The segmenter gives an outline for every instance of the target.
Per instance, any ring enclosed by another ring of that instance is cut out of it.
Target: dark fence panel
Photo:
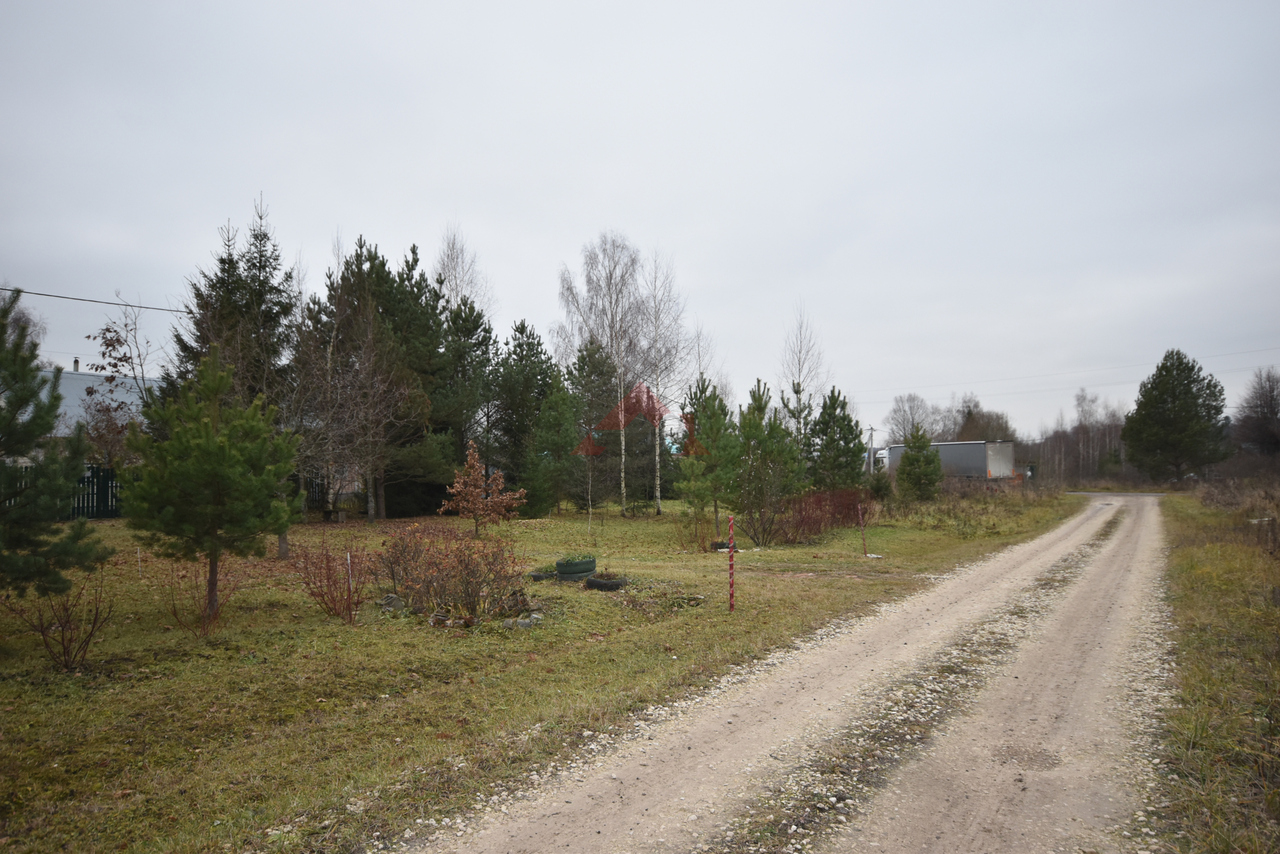
[[[69,508],[63,518],[68,519],[86,518],[91,519],[120,517],[119,487],[113,468],[97,466],[86,466],[86,473],[77,480],[78,488]],[[24,479],[29,469],[24,467],[20,470]]]
[[[119,487],[113,468],[88,465],[86,474],[79,479],[78,483],[80,490],[73,502],[70,518],[115,518],[120,516]]]
[[[101,466],[86,466],[86,472],[78,481],[78,490],[66,519],[82,518],[95,519],[117,518],[121,515],[120,504],[120,488],[113,468]],[[324,507],[326,490],[324,482],[307,477],[306,482],[307,491],[306,506],[310,509]]]
[[[321,509],[326,507],[327,486],[325,481],[321,479],[308,478],[305,478],[306,490],[306,500],[305,509]]]

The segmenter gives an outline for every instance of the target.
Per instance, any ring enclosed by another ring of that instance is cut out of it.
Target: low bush
[[[787,544],[810,543],[815,542],[830,531],[859,525],[860,513],[864,520],[872,513],[872,499],[867,491],[859,489],[808,492],[791,498],[781,519],[779,541]]]
[[[91,644],[99,631],[110,619],[113,609],[112,603],[105,601],[102,574],[98,572],[92,583],[92,593],[87,601],[84,596],[91,586],[90,579],[83,580],[68,593],[27,601],[9,594],[0,600],[1,605],[41,638],[45,651],[55,666],[67,671],[75,670],[84,662]]]
[[[318,547],[297,546],[291,563],[301,578],[306,592],[327,615],[340,618],[349,624],[354,624],[360,606],[367,600],[373,573],[373,559],[366,549],[349,545],[332,551],[327,541],[322,541]]]
[[[207,576],[188,563],[174,563],[169,566],[166,586],[168,594],[168,612],[178,626],[196,637],[209,637],[217,633],[220,628],[224,608],[238,589],[240,579],[224,565],[215,600],[215,606],[211,613],[208,607],[209,599]]]
[[[503,613],[509,602],[517,601],[524,571],[510,541],[502,539],[478,540],[459,533],[451,527],[425,527],[416,525],[393,534],[388,541],[382,557],[383,568],[395,582],[398,590],[417,608],[438,613],[478,619]]]

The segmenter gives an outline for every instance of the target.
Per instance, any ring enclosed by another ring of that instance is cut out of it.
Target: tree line
[[[165,429],[125,403],[112,384],[135,383],[142,397],[176,401],[214,351],[232,376],[223,404],[247,409],[258,399],[279,433],[295,437],[294,489],[306,484],[324,510],[359,499],[371,519],[434,512],[473,442],[483,464],[528,496],[521,512],[536,516],[569,506],[589,509],[609,502],[622,513],[661,512],[663,495],[708,489],[713,518],[722,506],[750,507],[761,520],[778,501],[808,488],[835,489],[863,483],[866,448],[846,397],[834,386],[824,390],[820,351],[801,313],[783,359],[783,390],[776,401],[768,385],[759,380],[747,406],[733,410],[707,334],[689,324],[672,262],[656,253],[645,256],[622,235],[606,231],[583,247],[579,264],[560,271],[558,296],[564,315],[545,340],[527,321],[517,321],[503,338],[492,327],[487,284],[462,236],[452,229],[430,268],[413,245],[397,263],[361,236],[349,252],[336,251],[321,293],[304,297],[298,271],[285,264],[262,205],[243,234],[224,226],[213,264],[189,278],[187,298],[159,381],[146,389],[141,366],[148,345],[138,334],[136,316],[109,322],[97,336],[105,380],[87,409],[96,462],[128,466],[127,423],[142,420],[145,432],[162,438]],[[701,466],[683,464],[686,448],[698,447]],[[746,526],[767,540],[766,522]]]
[[[1178,481],[1192,474],[1204,474],[1205,467],[1231,460],[1229,472],[1235,476],[1274,471],[1280,456],[1280,372],[1275,367],[1257,368],[1235,407],[1235,418],[1228,417],[1222,384],[1180,349],[1167,351],[1152,374],[1142,382],[1132,408],[1100,399],[1099,395],[1081,387],[1075,395],[1072,420],[1060,411],[1054,424],[1041,430],[1039,436],[1019,436],[1004,413],[984,409],[975,394],[967,394],[946,405],[932,404],[915,394],[897,396],[885,421],[887,443],[904,443],[917,427],[935,442],[1015,440],[1019,468],[1030,469],[1039,481],[1054,484],[1080,484],[1099,480],[1147,478],[1156,482]]]
[[[624,236],[606,231],[583,247],[579,268],[560,270],[562,318],[547,342],[524,320],[503,339],[491,325],[490,296],[476,259],[455,229],[428,270],[415,245],[394,264],[371,242],[359,237],[350,252],[336,252],[322,293],[305,297],[296,268],[286,266],[261,204],[242,238],[229,224],[212,264],[190,278],[182,321],[173,330],[170,357],[156,381],[145,376],[150,344],[140,335],[136,314],[109,321],[96,336],[103,380],[86,402],[87,423],[54,441],[59,375],[41,376],[35,327],[13,294],[0,305],[5,422],[0,432],[0,574],[5,587],[65,591],[64,569],[101,561],[101,550],[82,525],[57,525],[85,458],[128,470],[124,511],[134,527],[183,558],[199,553],[209,559],[210,611],[216,611],[217,554],[259,549],[263,532],[282,535],[298,516],[307,496],[330,511],[345,501],[361,500],[369,518],[419,515],[439,509],[472,447],[487,476],[499,471],[508,486],[524,492],[521,513],[537,517],[570,505],[591,512],[608,502],[618,513],[661,513],[664,493],[680,496],[694,518],[719,540],[726,508],[738,516],[740,529],[759,545],[797,537],[797,520],[818,506],[848,522],[848,501],[811,501],[804,497],[864,489],[885,499],[896,486],[868,462],[868,448],[850,400],[831,383],[813,330],[800,310],[784,344],[777,394],[762,378],[749,391],[745,405],[735,407],[708,337],[689,325],[672,264],[657,254],[645,257]],[[1273,460],[1280,449],[1280,375],[1259,369],[1233,423],[1224,414],[1222,386],[1181,351],[1171,349],[1142,387],[1132,412],[1100,405],[1096,395],[1077,394],[1075,426],[1060,425],[1031,449],[1041,472],[1083,479],[1130,465],[1156,479],[1176,480],[1226,458],[1233,443],[1248,454]],[[914,394],[897,397],[886,423],[888,440],[906,443],[896,494],[912,501],[934,496],[942,476],[931,441],[999,440],[1016,438],[1005,414],[985,409],[973,394],[934,407]],[[214,493],[230,509],[221,521],[200,509]]]

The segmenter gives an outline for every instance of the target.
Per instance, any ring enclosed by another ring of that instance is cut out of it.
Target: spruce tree
[[[932,448],[930,439],[923,427],[917,424],[913,426],[912,430],[906,441],[904,452],[897,468],[896,478],[899,495],[906,500],[929,501],[936,497],[943,477],[940,455],[936,449]]]
[[[56,369],[51,378],[41,374],[37,344],[18,308],[20,292],[15,290],[0,300],[0,588],[14,589],[21,595],[31,586],[41,595],[67,592],[71,585],[62,573],[73,568],[90,571],[111,554],[92,534],[83,520],[63,525],[69,516],[87,446],[83,425],[77,425],[71,437],[62,441],[53,436],[62,397],[58,389],[62,369]]]
[[[278,404],[286,386],[286,361],[296,341],[294,316],[301,300],[297,271],[283,265],[280,248],[268,223],[266,206],[258,202],[243,245],[239,240],[237,230],[228,225],[219,230],[222,245],[212,269],[201,269],[187,281],[190,292],[183,326],[173,330],[174,368],[163,375],[164,397],[176,396],[179,386],[193,376],[198,365],[214,345],[220,349],[222,362],[234,367],[233,392],[245,407],[261,393],[269,404]]]
[[[576,474],[583,464],[583,457],[572,454],[579,442],[580,400],[558,384],[543,403],[534,423],[529,451],[524,467],[528,500],[520,511],[526,516],[543,516],[553,509],[559,510],[561,503],[568,495]]]
[[[515,324],[493,371],[493,395],[496,408],[496,432],[498,440],[495,456],[507,477],[515,485],[526,486],[526,467],[533,444],[535,428],[540,410],[551,393],[561,386],[560,371],[543,345],[542,339],[531,326],[522,320]]]
[[[163,556],[190,561],[202,556],[207,560],[206,597],[201,622],[207,626],[219,615],[219,561],[224,553],[240,556],[265,554],[263,535],[282,533],[300,510],[300,498],[292,501],[283,498],[283,484],[293,470],[296,437],[273,432],[274,409],[264,409],[261,396],[245,409],[234,402],[231,369],[222,367],[216,345],[173,400],[149,405],[144,415],[168,437],[162,442],[134,427],[128,444],[141,461],[122,481],[122,508],[129,527],[141,533],[138,538]]]

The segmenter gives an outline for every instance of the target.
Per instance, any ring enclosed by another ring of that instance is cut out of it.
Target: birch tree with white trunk
[[[684,326],[685,297],[678,291],[673,263],[655,252],[643,268],[639,302],[641,320],[639,331],[643,338],[641,351],[643,379],[660,402],[665,405],[674,405],[674,401],[669,401],[669,388],[681,388],[687,379],[685,375],[688,366],[691,340]],[[654,490],[656,515],[661,515],[661,448],[664,420],[659,414],[654,420]]]
[[[623,236],[615,232],[603,232],[596,240],[583,246],[582,254],[581,287],[566,264],[561,270],[559,298],[567,319],[555,329],[561,361],[570,364],[580,345],[595,340],[614,367],[617,398],[620,406],[636,375],[639,353],[637,327],[641,317],[639,278],[641,263],[639,253]],[[621,430],[620,498],[622,515],[626,515],[626,430]]]

